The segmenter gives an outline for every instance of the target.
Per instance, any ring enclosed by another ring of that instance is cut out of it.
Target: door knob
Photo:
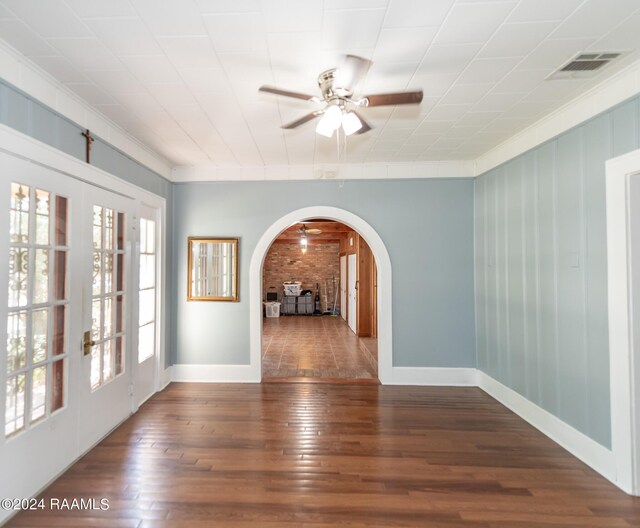
[[[83,335],[83,355],[86,356],[90,354],[91,353],[91,349],[96,343],[95,341],[91,339],[91,331],[86,331]]]

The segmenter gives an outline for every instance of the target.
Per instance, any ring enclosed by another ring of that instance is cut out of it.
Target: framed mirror
[[[188,280],[187,301],[225,301],[238,302],[238,238],[231,238],[188,237]]]

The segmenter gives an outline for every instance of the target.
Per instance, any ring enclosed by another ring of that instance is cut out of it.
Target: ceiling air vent
[[[619,58],[624,53],[620,52],[594,52],[590,53],[582,53],[573,58],[556,71],[546,78],[547,80],[570,79],[590,78],[595,76],[601,70],[613,61]]]

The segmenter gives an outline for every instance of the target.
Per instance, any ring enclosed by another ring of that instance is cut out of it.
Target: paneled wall
[[[479,368],[606,447],[611,444],[607,304],[605,180],[605,160],[638,148],[640,118],[639,97],[619,106],[477,178],[475,184],[475,242],[477,357]]]

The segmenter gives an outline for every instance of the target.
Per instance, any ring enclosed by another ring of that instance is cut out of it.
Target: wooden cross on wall
[[[86,141],[86,162],[90,164],[91,162],[91,145],[95,140],[95,139],[91,134],[90,130],[88,129],[87,129],[81,134],[85,137]]]

